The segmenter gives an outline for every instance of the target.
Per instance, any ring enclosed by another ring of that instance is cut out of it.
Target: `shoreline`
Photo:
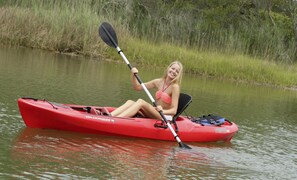
[[[271,84],[265,83],[261,83],[254,81],[249,81],[238,79],[231,79],[204,74],[192,73],[186,71],[185,74],[189,74],[191,76],[203,77],[205,78],[217,80],[224,80],[228,81],[232,83],[236,83],[243,84],[259,86],[266,87],[270,88],[277,89],[292,91],[297,91],[297,85],[292,87],[288,87],[284,86]],[[67,56],[80,57],[90,57],[95,59],[99,57],[103,60],[102,61],[114,63],[120,63],[122,62],[119,56],[117,56],[119,60],[115,60],[108,58],[103,55],[99,54],[100,55],[86,55],[69,52],[64,53],[62,52],[36,48],[23,46],[10,45],[6,44],[0,44],[1,45],[10,47],[10,46],[14,47],[23,48],[29,48],[44,51],[51,52]],[[132,63],[135,65],[145,65],[140,63],[137,64]],[[153,66],[155,68],[159,68],[157,67]],[[130,58],[128,57],[127,57],[128,59]]]
[[[292,64],[278,63],[271,60],[267,60],[236,53],[221,52],[214,50],[199,50],[194,47],[189,48],[168,43],[154,43],[141,39],[133,37],[125,27],[117,22],[111,22],[117,33],[119,41],[119,45],[129,59],[133,60],[133,65],[144,65],[156,68],[159,66],[166,65],[173,60],[180,60],[183,64],[187,73],[192,74],[196,76],[209,77],[216,79],[224,79],[239,83],[253,84],[291,90],[297,90],[297,64]],[[87,19],[82,18],[77,15],[74,16],[72,22],[66,23],[66,19],[58,20],[59,14],[51,14],[51,11],[40,10],[40,12],[32,12],[25,9],[14,7],[0,7],[0,21],[1,25],[0,30],[0,38],[1,44],[6,45],[19,46],[50,51],[57,53],[76,56],[102,57],[112,62],[121,61],[114,49],[107,46],[98,36],[98,24],[103,21],[95,17],[90,17],[88,23],[83,22]],[[67,13],[65,17],[70,16]]]

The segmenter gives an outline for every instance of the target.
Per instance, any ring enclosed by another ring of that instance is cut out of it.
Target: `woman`
[[[183,65],[178,61],[173,61],[167,68],[165,72],[163,77],[152,80],[148,82],[144,83],[147,89],[151,89],[153,88],[157,89],[156,96],[155,98],[158,105],[157,107],[154,107],[149,103],[141,99],[139,99],[136,101],[129,100],[124,104],[112,112],[111,113],[112,116],[123,117],[132,117],[139,113],[148,118],[159,119],[161,120],[162,118],[158,111],[162,110],[167,119],[167,120],[171,120],[176,113],[178,107],[178,103],[180,91],[180,86],[182,77]],[[135,67],[131,69],[132,75],[132,85],[135,90],[139,91],[143,89],[139,83],[133,73],[138,73],[138,71]]]

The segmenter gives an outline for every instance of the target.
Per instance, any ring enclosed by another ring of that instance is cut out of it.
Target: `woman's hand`
[[[163,111],[163,109],[161,105],[157,105],[159,106],[155,107],[156,111],[161,112],[159,111]]]
[[[133,89],[138,91],[142,90],[142,87],[138,81],[136,77],[137,72],[138,74],[138,69],[134,67],[132,68],[131,69],[131,77]]]
[[[134,74],[138,73],[138,69],[134,67],[131,69],[131,73]]]

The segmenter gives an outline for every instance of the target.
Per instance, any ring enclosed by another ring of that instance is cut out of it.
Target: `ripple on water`
[[[297,169],[297,164],[293,161],[297,158],[296,144],[293,140],[297,138],[296,127],[290,128],[290,125],[286,123],[278,117],[274,117],[281,120],[274,120],[266,121],[270,123],[257,122],[256,128],[252,128],[247,126],[241,126],[240,133],[241,138],[238,138],[233,141],[237,150],[241,153],[234,156],[238,158],[237,165],[241,167],[248,171],[254,172],[258,175],[257,178],[262,179],[272,178],[273,179],[296,179],[297,175],[294,171]]]
[[[24,124],[18,110],[14,109],[7,104],[1,103],[0,104],[0,128],[1,138],[10,138],[10,134],[11,135],[18,133],[19,129],[23,127],[24,125]]]

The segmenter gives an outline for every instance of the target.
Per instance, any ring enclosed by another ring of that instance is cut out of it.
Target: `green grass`
[[[218,50],[200,49],[183,45],[177,45],[173,42],[169,43],[154,43],[145,39],[141,39],[132,35],[128,29],[126,24],[119,20],[116,20],[110,17],[99,16],[84,6],[80,8],[79,14],[76,8],[69,7],[65,9],[60,7],[50,8],[41,8],[37,5],[30,8],[10,7],[8,6],[0,7],[0,41],[4,44],[10,44],[23,46],[37,48],[65,53],[71,53],[90,56],[102,56],[109,60],[118,61],[122,61],[120,57],[113,48],[108,47],[98,36],[98,27],[101,22],[106,21],[110,22],[114,27],[117,33],[120,46],[133,65],[145,65],[157,68],[162,68],[170,62],[174,60],[179,60],[184,64],[186,73],[196,74],[200,76],[210,76],[216,78],[222,78],[237,81],[283,87],[291,87],[296,88],[297,84],[297,68],[296,64],[285,64],[252,57],[236,52],[223,53]]]
[[[138,64],[148,64],[157,67],[163,67],[173,60],[180,60],[183,64],[187,73],[195,74],[205,76],[209,76],[217,78],[221,78],[244,82],[255,83],[266,85],[270,85],[286,87],[295,87],[297,83],[297,65],[288,65],[255,58],[244,55],[236,54],[226,54],[217,52],[199,51],[192,49],[183,48],[167,44],[154,44],[131,38],[125,44],[125,49],[129,49],[125,55]],[[116,56],[112,58],[118,59]]]

